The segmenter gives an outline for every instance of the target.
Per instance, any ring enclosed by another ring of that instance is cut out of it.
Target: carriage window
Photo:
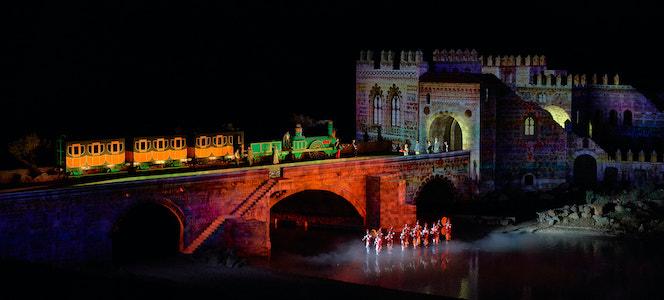
[[[115,153],[119,152],[119,145],[117,143],[113,143],[112,146],[112,152]]]
[[[243,136],[239,135],[237,137],[237,143],[240,143],[238,144],[242,143],[242,137]]]
[[[100,153],[99,149],[100,151],[100,146],[98,145],[94,145],[93,148],[92,154],[98,154]]]
[[[118,145],[119,149],[119,152],[122,152],[124,149],[124,145],[123,143],[119,143]]]
[[[222,135],[218,135],[216,138],[216,145],[219,146],[220,146],[224,144],[224,139],[226,138]]]
[[[229,144],[233,144],[233,136],[229,136],[228,138],[228,142]]]

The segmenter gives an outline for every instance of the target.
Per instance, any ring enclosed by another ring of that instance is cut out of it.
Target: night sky
[[[550,68],[566,69],[575,72],[621,72],[621,79],[653,94],[664,91],[664,54],[661,37],[661,12],[654,4],[643,4],[633,1],[620,5],[578,1],[571,3],[544,1],[506,5],[502,3],[484,4],[474,1],[460,1],[458,5],[445,1],[367,1],[360,4],[335,1],[154,1],[101,1],[44,1],[37,3],[18,2],[2,9],[9,17],[4,19],[0,64],[3,138],[5,142],[31,131],[52,139],[57,133],[78,137],[125,136],[136,134],[167,134],[178,130],[209,130],[230,123],[245,130],[249,140],[276,138],[294,126],[292,114],[302,114],[316,119],[333,119],[342,138],[351,138],[354,128],[354,90],[355,62],[361,49],[422,49],[429,58],[432,48],[474,48],[484,54],[545,54]]]

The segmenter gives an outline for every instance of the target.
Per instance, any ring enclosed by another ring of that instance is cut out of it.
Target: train
[[[58,159],[67,175],[76,177],[95,174],[117,173],[124,171],[140,171],[169,168],[182,168],[227,165],[233,161],[248,159],[253,163],[272,162],[275,150],[280,161],[289,160],[321,159],[333,156],[337,150],[335,146],[338,140],[332,121],[327,121],[327,136],[304,137],[301,124],[296,124],[294,138],[251,143],[245,151],[244,131],[221,131],[209,133],[200,133],[190,136],[182,135],[143,136],[128,138],[119,138],[64,141],[57,151]]]
[[[304,137],[301,124],[297,124],[295,128],[295,133],[292,139],[288,138],[289,133],[285,134],[285,137],[279,140],[251,143],[249,148],[252,154],[254,162],[258,162],[273,161],[275,151],[280,161],[286,160],[295,161],[306,159],[322,159],[332,157],[336,152],[337,145],[336,131],[333,126],[333,121],[327,121],[327,136],[322,136]]]

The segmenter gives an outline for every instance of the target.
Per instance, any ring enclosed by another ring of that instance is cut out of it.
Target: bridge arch
[[[154,200],[140,200],[130,206],[115,220],[111,233],[113,260],[120,263],[159,258],[172,255],[182,251],[184,244],[184,214],[178,206],[168,199],[158,199]]]
[[[361,201],[364,199],[363,195],[359,195],[353,191],[352,187],[348,186],[341,181],[336,184],[332,185],[325,184],[320,181],[311,182],[299,181],[293,185],[282,182],[279,182],[284,185],[278,185],[272,190],[276,191],[271,195],[269,203],[269,209],[272,209],[276,204],[293,195],[307,191],[323,191],[332,193],[342,198],[351,204],[363,219],[366,220],[366,201]],[[282,189],[279,187],[285,187]]]
[[[365,213],[363,208],[358,208],[357,204],[347,198],[349,195],[343,196],[337,193],[327,190],[313,189],[305,189],[297,192],[293,192],[270,203],[270,214],[288,214],[320,218],[318,219],[332,218],[336,218],[342,222],[337,225],[351,225],[362,226],[365,222]]]
[[[423,222],[431,222],[439,219],[444,215],[449,214],[454,208],[454,206],[459,198],[460,198],[457,189],[452,181],[444,175],[433,175],[424,180],[418,189],[415,197],[416,213],[417,219]]]

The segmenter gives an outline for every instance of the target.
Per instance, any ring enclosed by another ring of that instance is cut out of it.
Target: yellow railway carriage
[[[195,136],[195,145],[191,149],[189,156],[197,160],[205,160],[232,159],[234,154],[234,135],[219,133],[217,134],[199,134]]]
[[[66,170],[69,174],[79,176],[77,175],[104,172],[113,172],[120,171],[125,165],[125,139],[106,139],[104,140],[70,141],[66,143]]]
[[[127,153],[127,161],[140,169],[147,169],[153,166],[179,167],[184,163],[188,161],[187,156],[187,145],[185,136],[157,136],[155,137],[138,137],[133,139],[133,150]]]

